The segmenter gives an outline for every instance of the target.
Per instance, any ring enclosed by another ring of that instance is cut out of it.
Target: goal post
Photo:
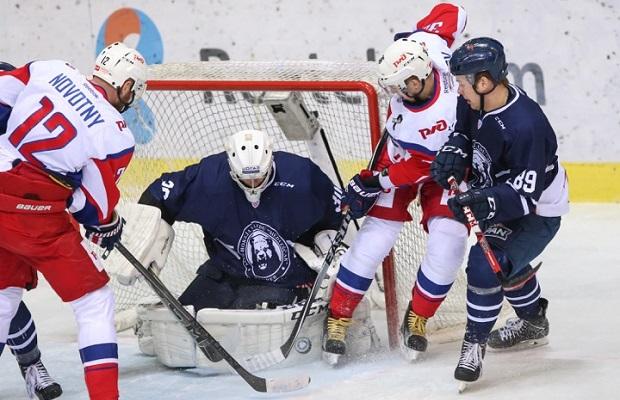
[[[345,183],[366,164],[381,136],[383,122],[389,98],[377,87],[376,63],[367,62],[345,63],[311,60],[283,62],[246,62],[224,61],[155,65],[150,67],[147,91],[137,109],[129,112],[126,118],[137,139],[134,158],[120,183],[123,202],[135,202],[150,183],[164,172],[179,170],[208,155],[223,151],[226,138],[242,129],[263,129],[274,138],[274,150],[284,150],[312,158],[314,153],[308,148],[310,141],[288,139],[262,100],[269,93],[296,92],[309,112],[315,112],[321,129],[327,138],[340,175]],[[425,235],[419,224],[420,212],[416,203],[410,206],[415,221],[406,224],[395,247],[383,264],[383,280],[390,346],[397,346],[397,332],[411,294],[411,289],[424,253]],[[193,278],[196,270],[207,258],[200,227],[193,224],[175,223],[176,238],[161,278],[175,295],[179,295]],[[465,282],[462,274],[435,318],[429,322],[429,331],[465,323]],[[133,310],[144,297],[155,298],[143,282],[131,287],[120,286],[114,276],[115,262],[105,265],[110,273],[118,311]]]

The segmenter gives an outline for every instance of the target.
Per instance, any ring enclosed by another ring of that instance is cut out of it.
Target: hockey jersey
[[[463,98],[459,97],[457,114],[458,119],[455,131],[466,134],[472,139],[473,157],[472,162],[473,176],[469,183],[475,188],[487,188],[491,187],[496,198],[496,213],[490,222],[504,222],[518,218],[531,212],[548,217],[562,216],[568,212],[568,184],[565,170],[558,161],[557,152],[557,139],[554,131],[539,105],[527,96],[523,90],[510,84],[508,103],[501,108],[481,114],[471,109]]]
[[[324,229],[337,229],[342,219],[340,208],[341,191],[334,186],[329,178],[309,159],[285,152],[274,152],[274,163],[269,186],[262,192],[259,205],[255,208],[249,203],[241,189],[231,178],[226,152],[209,156],[179,172],[165,173],[147,188],[148,194],[162,211],[162,217],[169,223],[181,221],[199,224],[202,228],[208,253],[211,260],[209,268],[218,268],[226,274],[236,278],[260,280],[269,285],[292,287],[313,281],[316,275],[294,251],[293,244],[297,242],[312,247],[315,234]]]
[[[430,166],[436,153],[447,140],[455,125],[458,86],[453,76],[448,72],[443,72],[433,69],[435,84],[434,91],[430,99],[420,104],[406,101],[397,95],[392,97],[389,105],[385,127],[389,135],[387,146],[388,155],[394,164],[390,166],[388,174],[390,182],[396,187],[419,184],[430,180]]]
[[[0,103],[11,108],[5,134],[0,137],[0,171],[8,171],[15,159],[26,161],[54,175],[73,188],[73,195],[68,201],[68,209],[80,223],[87,225],[98,225],[109,222],[114,208],[120,196],[116,183],[126,168],[132,156],[135,144],[133,136],[119,112],[107,101],[104,91],[91,83],[80,72],[64,61],[55,60],[51,61],[36,61],[9,72],[0,72]]]

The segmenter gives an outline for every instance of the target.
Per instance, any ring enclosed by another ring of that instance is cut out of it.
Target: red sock
[[[89,395],[90,400],[116,400],[119,398],[118,383],[118,363],[105,363],[89,366],[84,368],[85,374],[85,380]]]
[[[354,293],[348,290],[336,283],[334,286],[329,308],[331,317],[336,318],[351,318],[355,309],[362,299],[363,298],[363,294]]]
[[[430,318],[435,315],[437,310],[445,298],[445,296],[441,298],[431,298],[423,294],[418,288],[417,282],[412,289],[412,303],[411,307],[413,312],[418,315],[425,318]]]

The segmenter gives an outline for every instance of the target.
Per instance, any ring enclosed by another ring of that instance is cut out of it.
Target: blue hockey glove
[[[378,176],[373,176],[372,171],[364,170],[352,178],[349,183],[347,189],[341,202],[341,206],[348,206],[351,217],[356,219],[365,216],[375,203],[383,190],[379,183]]]
[[[447,141],[437,153],[433,162],[430,168],[432,178],[442,187],[449,190],[450,186],[448,182],[448,177],[453,176],[459,184],[465,177],[467,168],[471,165],[471,145],[468,138],[464,135],[455,132],[451,138]]]
[[[119,241],[121,237],[125,220],[114,211],[111,222],[107,224],[95,226],[84,226],[85,230],[86,230],[85,237],[92,242],[110,252],[114,247],[115,243]]]
[[[489,220],[495,216],[496,210],[496,201],[493,192],[490,188],[485,189],[473,189],[456,195],[448,200],[448,205],[457,220],[464,223],[467,223],[467,219],[462,206],[468,206],[471,210],[478,222]]]

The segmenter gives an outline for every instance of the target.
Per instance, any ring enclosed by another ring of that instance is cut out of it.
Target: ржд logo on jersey
[[[245,275],[250,278],[260,279],[274,282],[284,276],[290,267],[290,254],[289,247],[286,242],[275,229],[266,224],[257,221],[253,221],[245,227],[238,242],[238,252],[241,256],[243,264],[245,268]]]
[[[437,123],[430,128],[423,128],[418,131],[421,135],[423,139],[425,139],[429,136],[437,132],[440,132],[446,130],[448,126],[447,127],[447,122],[444,120],[440,120],[435,122]]]

